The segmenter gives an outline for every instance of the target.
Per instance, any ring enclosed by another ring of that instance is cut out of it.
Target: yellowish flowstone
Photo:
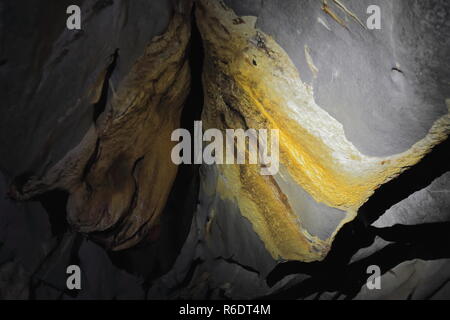
[[[383,158],[369,157],[360,153],[353,144],[346,139],[342,125],[316,104],[313,94],[313,89],[302,82],[297,70],[285,51],[269,36],[254,27],[254,18],[238,16],[218,0],[198,0],[196,18],[205,45],[206,55],[204,79],[205,93],[205,105],[202,118],[206,128],[231,128],[280,129],[280,164],[297,184],[312,196],[316,201],[347,212],[347,216],[328,239],[322,240],[312,236],[304,229],[296,217],[300,216],[294,210],[273,177],[261,176],[257,165],[219,165],[219,176],[217,188],[221,197],[230,199],[237,203],[243,215],[250,220],[254,228],[274,258],[313,261],[323,259],[326,255],[335,235],[342,225],[355,217],[358,210],[368,199],[378,187],[397,176],[409,167],[414,165],[436,145],[446,139],[450,131],[450,118],[449,113],[436,121],[426,137],[401,154]]]
[[[67,208],[68,220],[75,230],[85,233],[91,233],[93,237],[110,249],[117,250],[128,248],[149,237],[156,237],[160,218],[177,172],[177,168],[170,158],[171,150],[175,143],[171,141],[171,133],[180,126],[181,112],[190,87],[190,72],[186,52],[190,40],[191,20],[190,9],[185,12],[175,12],[165,32],[160,36],[150,39],[142,55],[137,59],[124,79],[114,87],[110,81],[111,95],[105,108],[78,146],[41,176],[30,177],[23,185],[12,184],[10,194],[17,199],[25,200],[52,189],[62,189],[70,192]],[[98,74],[98,80],[88,94],[93,104],[99,100],[102,87],[107,80],[105,76],[106,72]],[[186,1],[188,8],[191,1]]]

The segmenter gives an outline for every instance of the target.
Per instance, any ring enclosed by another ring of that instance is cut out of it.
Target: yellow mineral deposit
[[[219,165],[218,191],[223,198],[230,199],[237,203],[243,215],[251,221],[254,229],[274,258],[307,261],[323,260],[328,251],[335,235],[342,225],[355,218],[358,210],[379,187],[415,164],[435,146],[447,138],[450,131],[450,115],[446,114],[435,122],[427,136],[403,153],[383,158],[369,157],[361,154],[353,144],[346,139],[342,125],[314,102],[313,89],[303,83],[297,70],[285,51],[269,36],[254,27],[254,18],[244,17],[237,23],[239,17],[221,2],[209,0],[198,0],[197,4],[196,17],[205,46],[206,54],[203,80],[205,88],[205,105],[203,113],[203,121],[206,128],[231,128],[280,129],[280,166],[284,167],[295,182],[311,195],[316,201],[346,211],[346,217],[327,240],[321,240],[309,234],[295,218],[296,214],[273,177],[260,176],[258,167],[254,165]]]
[[[107,232],[101,239],[107,246],[117,250],[129,247],[142,240],[142,235],[158,224],[159,217],[165,204],[177,171],[176,166],[170,161],[170,135],[179,125],[183,104],[189,89],[189,68],[185,53],[190,35],[189,20],[175,13],[167,31],[163,35],[152,40],[141,57],[136,61],[130,72],[116,89],[109,109],[100,117],[98,127],[98,152],[95,160],[86,174],[85,183],[72,190],[68,211],[71,222],[84,232],[104,231],[114,226],[118,230],[109,236]]]

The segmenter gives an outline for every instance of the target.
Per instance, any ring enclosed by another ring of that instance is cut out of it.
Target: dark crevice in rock
[[[88,179],[86,179],[92,167],[95,163],[97,159],[99,151],[100,143],[100,139],[97,139],[95,148],[93,152],[89,158],[85,166],[81,177],[82,181],[85,181],[87,191],[92,195],[93,189]]]
[[[104,111],[106,107],[108,99],[108,94],[110,90],[110,80],[114,71],[116,67],[119,56],[119,50],[118,47],[111,56],[112,61],[107,68],[99,100],[94,104],[94,112],[93,116],[94,124],[98,118]]]
[[[134,191],[132,196],[132,200],[130,205],[129,212],[133,212],[132,211],[136,206],[139,193],[139,182],[137,179],[137,171],[140,165],[144,159],[146,157],[141,157],[137,159],[133,165],[132,172],[133,179],[134,183]]]
[[[245,270],[249,272],[257,274],[259,276],[260,276],[260,272],[257,270],[249,266],[245,265],[234,259],[232,258],[234,257],[227,258],[223,257],[219,257],[214,260],[222,260],[230,264],[236,265]]]
[[[181,119],[181,127],[190,130],[191,134],[193,133],[193,122],[196,120],[200,120],[203,108],[204,100],[204,94],[202,77],[203,73],[204,59],[205,54],[204,51],[203,43],[200,32],[197,26],[194,15],[195,10],[195,4],[192,10],[191,25],[191,37],[190,44],[188,49],[190,69],[191,69],[191,85],[190,92],[186,100]]]
[[[183,164],[178,167],[178,171],[163,212],[161,216],[159,240],[153,241],[149,238],[133,248],[108,254],[115,265],[128,272],[142,276],[146,279],[146,286],[149,286],[151,282],[169,271],[178,255],[190,230],[193,214],[197,206],[199,187],[199,165],[189,165]],[[188,53],[191,72],[191,87],[182,112],[180,123],[180,128],[186,129],[193,135],[194,131],[193,122],[200,119],[203,107],[203,94],[202,75],[204,54],[202,40],[193,17],[192,18],[191,38]]]
[[[161,275],[169,270],[179,253],[188,235],[192,220],[193,214],[197,206],[199,187],[199,165],[187,165],[183,164],[178,167],[178,171],[162,217],[162,228],[161,232],[166,236],[161,238],[161,244],[167,245],[171,256],[165,264],[165,270],[161,270]],[[194,133],[194,121],[201,120],[201,116],[203,108],[203,99],[204,95],[202,77],[203,73],[204,53],[203,42],[194,17],[195,8],[193,7],[191,21],[191,38],[188,50],[191,73],[191,88],[183,109],[180,122],[180,127],[189,130],[192,136]]]
[[[22,194],[24,185],[30,180],[30,178],[34,176],[33,172],[29,171],[27,171],[20,174],[13,178],[8,191],[7,192],[6,197],[12,200],[16,200],[16,193]]]
[[[63,235],[69,228],[68,223],[66,219],[66,208],[69,195],[67,191],[61,190],[54,190],[45,193],[34,198],[33,200],[36,200],[40,202],[48,214],[49,220],[51,227],[52,234],[59,237]]]
[[[398,68],[396,67],[394,67],[390,70],[393,71],[403,74],[404,72]]]

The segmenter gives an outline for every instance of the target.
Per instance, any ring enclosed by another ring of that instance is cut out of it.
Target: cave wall
[[[286,0],[108,1],[77,1],[83,12],[83,30],[69,31],[65,27],[67,1],[29,1],[3,1],[0,6],[0,74],[1,84],[0,149],[0,203],[0,297],[14,299],[237,299],[266,298],[305,299],[448,299],[449,223],[448,135],[450,131],[449,53],[450,7],[446,1],[341,1]],[[194,120],[203,120],[204,129],[275,128],[281,131],[279,172],[272,176],[261,176],[259,165],[174,165],[170,159],[171,132],[180,126],[192,132]],[[77,263],[83,271],[83,290],[72,292],[65,289],[66,266]],[[368,30],[364,25],[369,3],[382,7],[382,30]],[[369,265],[381,266],[383,290],[368,290],[365,284]]]

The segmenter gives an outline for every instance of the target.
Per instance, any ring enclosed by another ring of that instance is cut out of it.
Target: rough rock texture
[[[366,0],[195,0],[157,0],[7,1],[0,2],[0,195],[0,230],[0,298],[13,299],[240,299],[263,298],[309,299],[446,299],[450,298],[449,273],[450,174],[449,151],[450,116],[449,63],[450,5],[444,0]],[[259,165],[174,165],[170,159],[172,130],[181,126],[192,132],[193,120],[203,120],[204,129],[280,129],[280,170],[275,176],[261,176]],[[83,31],[70,31],[65,28],[65,7],[79,3],[83,12]],[[66,267],[72,263],[81,266],[83,290],[71,291],[66,288]],[[382,10],[382,30],[368,30],[365,26],[367,5],[376,3]],[[382,290],[367,290],[368,266],[380,266]]]
[[[232,10],[222,7],[218,1],[198,1],[197,19],[205,45],[206,54],[204,80],[205,86],[205,102],[203,118],[208,128],[257,128],[275,128],[280,130],[280,173],[272,177],[261,176],[256,166],[221,165],[216,195],[236,201],[244,217],[248,218],[274,258],[308,261],[321,260],[327,253],[336,232],[345,223],[353,219],[359,209],[378,187],[392,179],[404,170],[415,164],[436,145],[446,139],[450,130],[450,117],[448,113],[434,122],[426,136],[404,152],[389,157],[377,158],[364,155],[346,138],[342,125],[322,109],[316,102],[313,93],[316,86],[321,87],[320,83],[308,87],[303,83],[289,57],[279,45],[266,34],[254,27],[255,20],[249,17],[239,18]],[[408,135],[398,129],[397,134]],[[365,71],[375,73],[378,69]],[[440,103],[446,107],[444,100]]]
[[[447,1],[392,1],[388,0],[336,1],[328,0],[328,8],[345,22],[345,29],[322,9],[323,1],[312,0],[298,1],[250,1],[226,0],[225,2],[240,15],[257,17],[256,27],[272,37],[287,53],[299,72],[302,80],[314,87],[314,97],[317,104],[342,124],[347,137],[364,155],[385,156],[403,152],[426,135],[433,122],[447,112],[445,101],[448,97],[449,69],[441,67],[449,63],[449,39],[445,34],[449,27],[449,5]],[[381,9],[382,24],[381,30],[371,31],[361,26],[359,22],[365,23],[368,16],[365,12],[370,5],[378,5]],[[341,3],[359,19],[354,19],[337,5]],[[315,70],[306,62],[309,55]]]
[[[28,167],[12,184],[10,194],[13,199],[25,200],[55,189],[62,189],[69,193],[67,212],[69,222],[75,230],[86,233],[96,232],[95,237],[112,249],[123,249],[136,244],[152,229],[159,230],[158,221],[176,174],[176,168],[170,159],[170,133],[179,127],[182,107],[188,93],[190,80],[188,63],[185,54],[190,35],[190,11],[188,7],[185,13],[173,13],[165,32],[157,37],[153,37],[162,31],[157,26],[149,29],[146,41],[139,46],[139,38],[134,44],[128,37],[125,43],[117,43],[118,49],[113,49],[109,65],[97,71],[92,67],[86,70],[92,79],[73,79],[77,84],[82,83],[86,86],[75,94],[76,100],[68,109],[82,115],[81,108],[89,109],[91,125],[79,143],[60,159],[45,152],[56,143],[53,138],[61,133],[52,127],[46,135],[47,139],[35,159],[41,167]],[[72,46],[79,48],[73,53],[76,57],[80,52],[80,48],[95,40],[95,34],[89,33],[93,40],[80,36],[76,43],[67,43],[68,31],[64,31],[57,41],[55,51],[69,52]],[[59,77],[65,73],[83,74],[70,69],[76,61],[64,56],[59,58],[49,70],[51,76]],[[119,3],[109,10],[116,9],[118,17],[111,15],[122,25],[127,22],[128,17],[120,17],[129,10],[147,10],[155,14],[154,7],[143,3],[139,6]],[[40,93],[47,88],[38,87],[36,91],[30,94],[32,100],[27,107],[32,108],[36,103],[39,116],[44,116],[48,109],[39,110],[39,94],[45,95],[51,106],[56,105],[46,93]],[[122,63],[116,72],[116,66],[122,55],[121,46],[125,55],[133,63]],[[126,26],[121,32],[125,36],[127,32],[136,33],[136,28],[144,28],[138,24],[128,32]],[[84,33],[97,26],[89,24],[88,15]],[[98,3],[91,3],[93,14],[98,14]],[[56,90],[49,87],[58,79],[47,79],[48,90]],[[56,121],[67,131],[63,116]],[[58,89],[55,99],[67,100]],[[131,58],[127,53],[133,45]],[[70,87],[70,82],[60,82]],[[114,73],[116,81],[110,80]]]

